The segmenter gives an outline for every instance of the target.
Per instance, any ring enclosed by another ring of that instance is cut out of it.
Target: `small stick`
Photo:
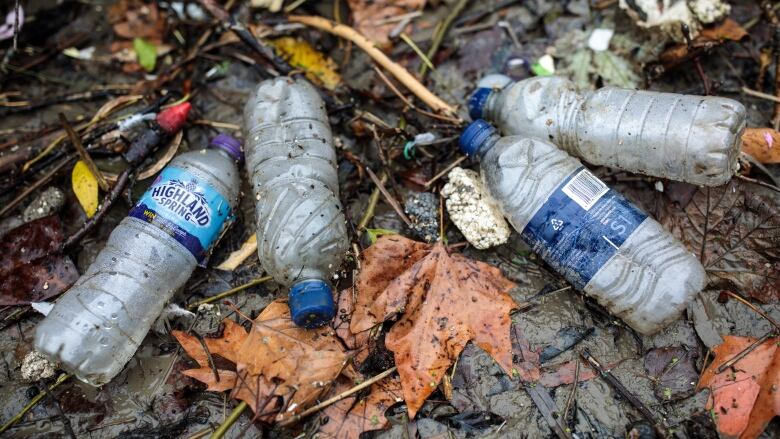
[[[432,60],[438,51],[444,38],[455,20],[460,14],[470,1],[468,0],[459,0],[457,4],[452,9],[445,19],[438,28],[438,32],[435,33],[434,38],[427,54],[427,59]],[[419,70],[419,74],[424,79],[427,72],[427,64],[422,64]]]
[[[429,180],[424,185],[426,189],[430,187],[433,183],[446,174],[455,167],[461,163],[469,157],[464,155],[446,167]]]
[[[664,438],[669,437],[668,433],[665,427],[658,422],[654,414],[615,377],[611,372],[607,370],[591,355],[587,349],[580,351],[580,356],[609,384],[622,396],[638,410],[646,420],[653,424],[659,436]]]
[[[776,103],[780,103],[780,97],[779,97],[758,91],[743,86],[741,89],[742,92],[748,95],[775,102]]]
[[[760,345],[765,341],[775,335],[771,330],[770,332],[766,334],[748,346],[740,352],[733,356],[732,358],[720,365],[716,371],[717,375],[723,372],[727,369],[731,367],[737,362],[746,356]]]
[[[426,66],[432,70],[435,70],[435,68],[430,60],[414,42],[405,32],[401,32],[399,36],[407,45],[411,47],[414,52],[416,53],[423,63]]]
[[[572,390],[567,399],[564,407],[563,416],[563,420],[564,424],[568,424],[568,420],[569,412],[571,405],[575,398],[579,381],[580,373],[580,359],[578,358],[575,364],[575,371],[573,385]]]
[[[323,409],[330,405],[343,399],[385,378],[398,369],[394,366],[381,373],[345,391],[302,412],[284,420],[280,421],[277,425],[284,427],[298,421],[303,418]]]
[[[373,66],[374,69],[379,76],[385,83],[408,107],[417,112],[428,117],[448,122],[457,125],[461,125],[463,121],[454,118],[440,115],[423,110],[416,106],[398,90],[381,70],[375,66]]]
[[[776,186],[756,179],[742,175],[743,174],[737,174],[736,177],[744,181],[746,181],[772,190],[776,192],[780,192],[780,188]]]
[[[730,291],[726,290],[724,292],[743,304],[751,309],[764,318],[778,330],[780,330],[780,324],[775,321],[762,310],[742,297]]]
[[[41,392],[34,396],[25,407],[7,422],[0,427],[0,433],[4,432],[17,423],[33,408],[43,399],[46,394],[47,393]],[[52,385],[48,387],[49,392],[53,390],[61,384],[73,376],[72,374],[61,374]]]
[[[361,235],[374,215],[375,210],[380,194],[380,190],[378,185],[372,192],[369,198],[368,204],[365,212],[359,221],[357,227],[357,231],[358,235]],[[381,176],[379,181],[383,184],[387,181],[387,174],[383,172]]]
[[[369,176],[385,198],[385,199],[391,206],[396,212],[405,224],[409,227],[411,226],[411,222],[407,216],[406,216],[397,200],[389,193],[382,182],[370,168],[366,166],[366,170]]]
[[[561,422],[560,416],[557,412],[557,407],[555,403],[544,388],[539,385],[531,385],[527,383],[523,386],[531,399],[546,421],[548,425],[553,431],[559,439],[573,439],[570,433]]]
[[[191,310],[197,309],[200,305],[214,302],[237,293],[246,289],[263,283],[267,281],[272,279],[272,276],[265,276],[254,280],[226,291],[218,294],[199,301],[192,304],[188,305],[188,309]]]
[[[59,402],[53,394],[48,390],[48,386],[41,380],[40,384],[36,386],[39,390],[41,392],[51,401],[54,406],[58,416],[62,421],[66,432],[71,439],[76,439],[76,436],[71,425],[70,421],[67,417],[63,412]]]
[[[60,249],[64,250],[79,242],[83,237],[99,223],[122,192],[127,185],[132,171],[129,166],[120,175],[116,183],[109,193],[104,199],[98,211],[92,217],[87,220],[81,228],[67,239]]]
[[[321,17],[293,15],[287,18],[290,22],[301,23],[330,33],[349,40],[353,42],[390,73],[419,98],[436,112],[440,112],[446,115],[454,115],[456,109],[431,92],[404,68],[390,59],[369,40],[349,26],[339,24]]]
[[[236,422],[242,413],[247,409],[248,405],[245,401],[241,401],[233,410],[228,417],[213,433],[210,437],[210,439],[221,439],[232,425]]]
[[[73,130],[72,126],[68,123],[67,119],[63,113],[59,113],[59,119],[69,138],[73,144],[81,158],[95,177],[100,187],[104,192],[108,192],[110,188],[104,176],[94,162],[82,143],[79,135]]]

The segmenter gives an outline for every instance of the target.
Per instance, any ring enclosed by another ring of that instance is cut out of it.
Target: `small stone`
[[[419,238],[427,242],[433,242],[439,239],[439,204],[438,199],[435,194],[427,192],[419,192],[408,195],[405,201],[405,212],[412,223],[410,227],[413,233]]]
[[[721,0],[688,0],[688,6],[699,21],[705,24],[710,24],[721,20],[729,15],[731,8],[729,4]]]
[[[33,382],[53,377],[55,375],[57,368],[57,364],[50,361],[43,355],[37,351],[33,350],[26,355],[22,361],[21,370],[22,378],[26,381]]]
[[[449,182],[442,188],[442,194],[446,200],[446,206],[449,216],[467,240],[476,248],[481,250],[506,243],[511,233],[511,230],[495,202],[490,196],[476,172],[456,167],[448,174]]]
[[[64,193],[59,189],[55,187],[49,187],[38,195],[24,210],[22,216],[25,223],[50,215],[60,210],[64,206],[65,197]]]

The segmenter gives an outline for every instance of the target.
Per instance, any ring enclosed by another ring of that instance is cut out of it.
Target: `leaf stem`
[[[218,439],[222,438],[230,427],[237,421],[240,416],[246,409],[248,405],[245,401],[241,401],[233,410],[226,420],[218,427],[210,437],[210,439]]]

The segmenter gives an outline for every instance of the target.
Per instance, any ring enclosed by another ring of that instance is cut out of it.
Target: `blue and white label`
[[[191,252],[201,266],[204,263],[210,247],[219,236],[227,220],[231,218],[230,204],[217,190],[198,179],[184,169],[173,167],[168,167],[163,170],[140,200],[130,212],[130,216],[134,217],[154,225],[165,231]]]
[[[529,243],[534,251],[578,289],[583,289],[591,279],[612,256],[641,223],[646,219],[647,215],[634,206],[617,192],[608,188],[604,183],[585,168],[580,168],[571,175],[557,188],[525,227],[521,234],[524,240]]]

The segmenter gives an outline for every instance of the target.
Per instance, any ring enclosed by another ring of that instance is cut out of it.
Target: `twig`
[[[214,432],[210,437],[210,439],[221,439],[232,425],[236,422],[242,413],[247,409],[248,405],[245,401],[241,401],[233,410],[228,417]]]
[[[446,174],[455,167],[461,163],[469,157],[464,155],[463,155],[434,176],[428,181],[424,185],[426,189],[430,187],[433,183]]]
[[[432,70],[435,70],[435,68],[430,60],[414,42],[405,32],[401,32],[399,36],[418,56],[422,60],[423,64]]]
[[[127,167],[120,175],[116,183],[111,190],[106,196],[101,204],[100,209],[92,217],[87,220],[81,228],[67,239],[63,244],[61,248],[63,250],[67,249],[78,242],[99,223],[122,192],[127,185],[132,171],[131,167]]]
[[[59,402],[53,394],[48,390],[48,386],[41,379],[41,383],[36,386],[39,390],[41,392],[51,401],[54,406],[58,416],[62,421],[66,432],[71,439],[76,439],[76,436],[72,428],[70,421],[67,417],[63,412]]]
[[[375,64],[373,67],[375,71],[383,81],[408,107],[417,112],[428,117],[448,122],[457,125],[461,125],[463,121],[452,117],[444,116],[433,113],[423,110],[416,106],[398,90],[381,70]]]
[[[257,252],[257,233],[252,233],[248,239],[243,243],[239,249],[232,252],[230,254],[225,260],[216,267],[216,269],[227,271],[233,271],[247,259],[248,257]]]
[[[43,399],[46,394],[43,391],[34,396],[25,407],[7,422],[0,427],[0,434],[4,432],[17,423],[33,408]],[[52,385],[47,388],[50,392],[73,376],[72,374],[61,374]]]
[[[780,187],[775,186],[765,182],[749,177],[739,174],[737,174],[736,177],[742,180],[773,190],[773,191],[780,192]]]
[[[599,361],[592,356],[586,348],[580,352],[580,356],[595,370],[598,372],[601,377],[632,405],[637,409],[648,422],[652,423],[658,435],[663,438],[670,437],[665,426],[661,425],[653,413],[635,396],[609,371],[602,367]]]
[[[724,292],[738,301],[751,309],[764,318],[778,330],[780,330],[780,324],[773,319],[762,310],[742,297],[730,291],[726,290]]]
[[[780,103],[780,97],[779,97],[758,91],[743,86],[741,90],[745,94],[764,99],[775,102],[776,103]]]
[[[568,397],[564,406],[563,415],[562,417],[564,424],[568,424],[568,420],[569,412],[571,405],[575,398],[579,381],[580,371],[580,362],[579,357],[575,364],[575,371],[573,385],[572,390]]]
[[[427,59],[432,60],[438,51],[444,38],[455,20],[460,14],[470,1],[468,0],[459,0],[457,4],[452,9],[445,19],[438,28],[438,30],[435,34],[431,45],[427,54]],[[419,75],[424,79],[427,72],[427,64],[422,64],[419,70]]]
[[[411,226],[411,222],[404,212],[397,200],[389,193],[382,182],[370,168],[366,166],[366,170],[369,176],[385,198],[385,199],[396,212],[405,224],[409,227]]]
[[[15,16],[14,20],[13,39],[13,48],[14,52],[18,48],[17,43],[19,31],[19,27],[20,23],[19,24],[20,12],[20,0],[15,0]]]
[[[573,437],[561,422],[561,418],[557,412],[557,407],[555,403],[544,388],[540,385],[531,385],[527,383],[523,386],[549,426],[560,439],[570,439]]]
[[[771,331],[755,341],[740,352],[733,356],[732,358],[720,365],[716,371],[717,374],[719,374],[731,367],[737,362],[746,356],[764,342],[768,339],[774,336],[774,331]]]
[[[372,192],[369,198],[368,204],[365,212],[359,221],[357,227],[357,231],[358,235],[361,235],[374,215],[375,210],[380,194],[380,190],[378,185]],[[387,181],[387,174],[383,172],[381,176],[379,181],[383,184]]]
[[[287,18],[290,22],[301,23],[333,34],[351,41],[367,53],[373,59],[392,74],[406,87],[436,112],[440,112],[450,116],[455,115],[455,109],[431,92],[403,67],[391,60],[369,40],[349,26],[339,24],[321,17],[293,15]]]
[[[26,189],[15,198],[6,204],[0,211],[0,217],[1,217],[14,208],[22,201],[33,192],[45,184],[58,172],[65,166],[72,161],[74,157],[70,156],[65,158],[56,165],[46,174]]]
[[[73,144],[82,160],[83,160],[91,172],[95,177],[99,186],[104,192],[108,192],[110,188],[104,176],[82,144],[80,136],[75,132],[63,113],[59,113],[59,119],[71,142]]]
[[[191,310],[197,309],[200,305],[214,302],[237,293],[246,289],[254,286],[259,285],[267,281],[272,279],[272,276],[264,276],[239,286],[218,294],[199,301],[192,304],[188,305],[188,309]]]
[[[300,413],[283,420],[278,423],[279,426],[286,426],[296,422],[303,418],[321,410],[332,404],[341,400],[385,378],[398,369],[395,365],[381,373],[347,390]]]

